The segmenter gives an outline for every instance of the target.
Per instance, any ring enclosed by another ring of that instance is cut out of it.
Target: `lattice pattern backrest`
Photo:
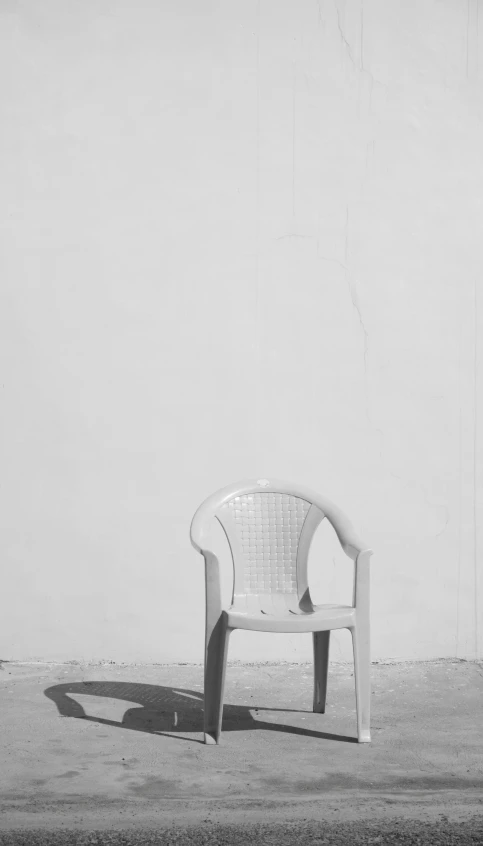
[[[297,554],[299,541],[303,525],[311,504],[300,498],[291,495],[271,492],[260,493],[256,492],[238,496],[227,502],[221,510],[228,510],[237,538],[243,561],[242,574],[238,571],[235,575],[235,581],[239,582],[241,574],[244,585],[236,584],[235,589],[237,593],[241,592],[250,594],[267,593],[297,593]]]

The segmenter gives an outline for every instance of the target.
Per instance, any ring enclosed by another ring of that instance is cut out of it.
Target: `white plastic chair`
[[[314,712],[325,713],[330,631],[334,629],[349,628],[353,640],[358,742],[370,742],[370,658],[369,567],[372,551],[360,541],[347,517],[331,501],[304,487],[286,482],[262,479],[235,483],[218,491],[204,501],[194,515],[191,526],[191,543],[205,558],[206,592],[206,624],[204,692],[204,739],[207,744],[220,743],[225,675],[229,634],[234,628],[267,632],[312,632],[314,660]],[[314,532],[324,516],[330,521],[346,554],[355,562],[353,605],[313,605],[307,579],[308,554]],[[211,523],[216,516],[224,530],[232,553],[234,569],[233,593],[230,608],[223,608],[221,597],[219,560],[210,547]]]

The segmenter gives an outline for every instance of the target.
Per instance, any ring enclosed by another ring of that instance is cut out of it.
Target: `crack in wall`
[[[348,271],[346,269],[346,281],[352,305],[357,315],[359,323],[363,333],[364,349],[364,369],[367,375],[367,365],[368,343],[369,340],[368,333],[363,317],[358,295],[356,283],[351,277]]]
[[[337,4],[337,0],[334,0],[334,5],[336,13],[337,19],[337,24],[340,36],[343,43],[345,47],[350,60],[355,70],[361,70],[362,68],[358,67],[355,60],[353,55],[351,46],[346,37],[343,29],[341,21],[340,12]]]
[[[469,49],[470,27],[470,0],[467,0],[467,9],[466,32],[466,77],[469,78]]]
[[[371,86],[375,84],[385,88],[385,84],[376,78],[371,71],[366,68],[364,64],[364,17],[363,0],[361,0],[360,7],[360,30],[359,34],[360,42],[360,59],[358,64],[354,57],[352,48],[345,34],[342,24],[341,16],[337,0],[333,0],[337,21],[337,25],[341,40],[351,63],[355,71],[367,75],[371,82]]]
[[[323,29],[325,26],[325,20],[323,19],[322,10],[322,0],[316,0],[317,12],[318,27],[322,27]]]

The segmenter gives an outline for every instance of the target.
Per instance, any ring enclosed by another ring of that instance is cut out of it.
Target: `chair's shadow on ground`
[[[177,739],[203,743],[199,738],[177,736],[178,733],[203,732],[203,696],[200,691],[138,683],[99,681],[84,681],[54,685],[44,691],[45,695],[55,703],[61,716],[87,720],[100,724],[173,737]],[[355,737],[327,733],[263,720],[263,712],[288,712],[292,709],[270,708],[225,704],[223,715],[223,732],[261,729],[324,739],[353,743],[358,742]],[[80,695],[112,699],[138,704],[127,709],[120,722],[102,717],[88,715],[75,697]]]

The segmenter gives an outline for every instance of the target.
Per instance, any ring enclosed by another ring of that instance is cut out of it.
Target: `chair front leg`
[[[371,741],[370,728],[370,711],[371,685],[370,672],[371,668],[370,655],[370,640],[369,623],[365,621],[363,625],[356,624],[351,630],[354,656],[354,670],[356,701],[358,742],[362,743]]]
[[[231,630],[227,625],[227,614],[223,612],[214,625],[210,626],[207,620],[206,635],[205,660],[204,691],[204,744],[219,744],[221,735],[223,708],[223,700],[229,637]]]
[[[371,664],[370,655],[370,558],[373,552],[368,549],[360,552],[355,562],[354,585],[354,595],[353,604],[356,610],[356,618],[355,623],[351,630],[353,644],[358,736],[359,742],[370,742],[371,738],[370,733]]]
[[[313,711],[317,713],[325,713],[326,704],[327,684],[329,660],[330,630],[327,631],[313,632],[314,676],[314,688]]]

